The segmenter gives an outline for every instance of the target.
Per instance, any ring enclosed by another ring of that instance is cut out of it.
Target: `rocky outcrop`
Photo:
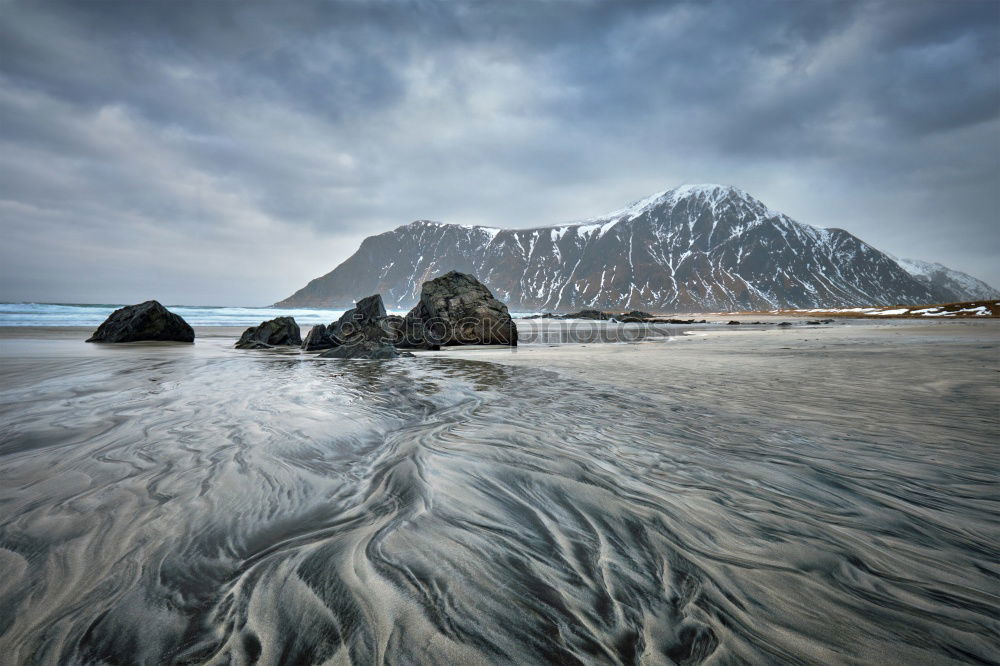
[[[496,299],[490,291],[472,275],[452,271],[422,284],[420,300],[403,320],[403,336],[398,344],[405,347],[428,348],[453,345],[517,345],[517,328],[510,316],[506,305]]]
[[[655,318],[649,313],[637,310],[632,310],[617,317],[618,321],[622,323],[635,323],[651,321]]]
[[[286,316],[263,322],[259,326],[247,328],[235,346],[238,349],[266,349],[278,346],[298,346],[302,344],[299,327],[293,318]]]
[[[139,341],[169,341],[193,343],[195,335],[193,329],[182,317],[171,312],[154,299],[140,304],[123,307],[113,312],[86,342],[105,343],[115,343]]]
[[[587,309],[563,315],[559,318],[568,319],[579,319],[602,320],[609,320],[612,316],[611,314],[603,312],[599,310],[591,309]]]
[[[645,323],[668,324],[684,324],[707,323],[707,320],[683,319],[659,317],[643,311],[633,310],[629,312],[618,314],[589,309],[563,315],[552,313],[546,313],[521,317],[524,320],[547,319],[585,319],[599,321],[612,321],[616,323]]]
[[[380,295],[376,294],[357,301],[355,307],[345,312],[339,319],[328,326],[318,325],[313,327],[302,346],[308,351],[326,349],[319,357],[346,359],[389,359],[413,355],[408,353],[400,353],[394,343],[401,337],[403,318],[395,315],[387,315],[385,308]]]
[[[385,308],[380,295],[376,294],[357,301],[355,307],[345,312],[338,321],[328,326],[328,332],[334,347],[364,340],[369,340],[375,342],[394,342],[394,336],[390,328]]]
[[[453,272],[424,283],[419,304],[405,317],[387,314],[381,295],[376,294],[359,300],[334,323],[313,327],[302,346],[307,351],[323,351],[319,357],[346,359],[389,359],[413,355],[405,352],[401,353],[398,348],[434,350],[443,345],[476,344],[494,344],[517,345],[517,330],[504,304],[497,300],[474,276]]]

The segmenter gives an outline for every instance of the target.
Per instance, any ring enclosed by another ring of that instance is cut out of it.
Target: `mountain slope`
[[[986,283],[967,274],[947,267],[941,264],[895,257],[889,254],[900,266],[929,289],[934,294],[934,302],[957,302],[996,299],[1000,298],[1000,292]]]
[[[669,311],[697,311],[799,307],[826,307],[929,302],[934,295],[928,285],[910,275],[895,260],[841,229],[821,229],[798,223],[735,187],[696,184],[662,192],[613,213],[587,221],[532,229],[502,229],[418,221],[366,239],[356,253],[342,264],[276,305],[284,307],[349,307],[357,297],[380,292],[389,308],[406,309],[418,299],[421,282],[451,270],[473,273],[513,310],[571,310],[583,307]]]

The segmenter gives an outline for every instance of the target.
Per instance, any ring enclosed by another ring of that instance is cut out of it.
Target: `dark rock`
[[[823,320],[816,320],[808,321],[806,325],[821,325],[833,323],[834,319],[825,319]]]
[[[337,321],[331,323],[327,328],[327,334],[332,342],[332,346],[338,346],[342,344],[356,332],[355,318],[357,314],[357,308],[351,308],[343,313]]]
[[[387,314],[380,294],[376,294],[356,301],[355,314],[360,320],[369,321],[385,318]]]
[[[440,349],[439,341],[447,338],[447,330],[445,324],[441,322],[433,322],[425,323],[425,320],[417,316],[411,316],[421,306],[417,305],[404,319],[399,332],[400,336],[396,338],[396,345],[401,348],[421,349],[435,351]]]
[[[729,325],[740,325],[743,323],[737,320],[731,320],[726,324]]]
[[[586,309],[578,312],[563,315],[559,318],[566,319],[579,319],[606,320],[612,318],[612,315],[595,309]]]
[[[345,344],[323,352],[319,356],[323,358],[354,359],[377,359],[382,360],[414,356],[408,352],[400,352],[391,342],[367,340],[361,340],[349,344]]]
[[[293,318],[285,316],[276,318],[272,320],[263,322],[259,326],[247,328],[235,346],[239,349],[262,349],[277,346],[298,346],[302,344],[299,327]]]
[[[476,345],[500,344],[513,346],[517,344],[517,329],[508,312],[506,305],[496,299],[490,291],[473,276],[453,271],[423,284],[419,303],[405,316],[403,324],[403,337],[397,344],[402,347],[419,348],[431,348],[438,346],[471,344]]]
[[[650,314],[642,311],[634,310],[614,317],[621,323],[643,323],[653,321],[656,319]]]
[[[364,340],[393,342],[395,338],[392,326],[396,326],[395,321],[402,318],[395,316],[391,324],[387,315],[380,295],[376,294],[357,301],[356,307],[345,312],[338,321],[328,326],[328,333],[335,346],[353,343]]]
[[[404,317],[397,315],[387,315],[382,322],[382,326],[386,331],[391,339],[394,343],[402,339],[404,327]]]
[[[123,307],[113,312],[86,342],[105,343],[114,343],[138,341],[160,341],[193,342],[195,335],[193,330],[184,319],[168,310],[157,301],[151,300],[140,304]]]
[[[307,344],[315,331],[318,344],[311,349],[327,349],[319,356],[325,358],[352,359],[389,359],[413,355],[408,353],[401,354],[393,344],[402,337],[404,319],[396,315],[387,315],[380,295],[376,294],[357,301],[356,307],[345,312],[339,320],[325,327],[315,326],[307,338]]]
[[[328,326],[322,324],[318,324],[313,326],[303,341],[302,345],[302,349],[308,351],[314,351],[332,348],[337,344],[331,337]]]
[[[780,327],[789,327],[793,325],[791,322],[790,322],[784,321],[786,322],[781,322],[777,325]]]

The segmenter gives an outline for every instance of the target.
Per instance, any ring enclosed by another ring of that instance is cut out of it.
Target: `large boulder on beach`
[[[471,275],[452,271],[422,284],[420,300],[404,319],[403,328],[404,337],[399,346],[432,348],[438,345],[517,345],[517,330],[505,304],[496,299],[488,288]]]
[[[103,343],[117,343],[139,341],[170,341],[192,343],[195,337],[192,327],[180,316],[171,312],[154,299],[140,304],[127,306],[114,311],[98,328],[86,342]]]
[[[263,322],[259,326],[247,328],[235,346],[238,349],[264,349],[279,346],[298,346],[302,344],[300,329],[293,317],[284,316]]]

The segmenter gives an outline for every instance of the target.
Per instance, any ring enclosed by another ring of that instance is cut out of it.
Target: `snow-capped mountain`
[[[986,283],[967,274],[947,267],[942,264],[903,258],[887,255],[894,259],[900,266],[928,288],[934,296],[934,302],[958,302],[1000,299],[1000,292]]]
[[[380,292],[388,308],[406,309],[417,301],[422,282],[451,270],[473,273],[514,311],[571,310],[587,307],[622,310],[635,308],[668,312],[928,303],[934,300],[932,288],[905,271],[896,261],[842,229],[822,229],[798,223],[737,188],[719,185],[689,185],[662,192],[613,213],[586,221],[532,229],[504,229],[420,221],[365,239],[356,253],[334,269],[276,305],[287,307],[350,307],[358,297]]]

